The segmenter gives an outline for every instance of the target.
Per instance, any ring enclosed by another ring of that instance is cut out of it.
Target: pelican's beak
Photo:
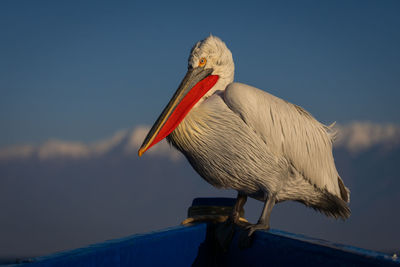
[[[140,156],[147,150],[170,134],[180,123],[191,109],[215,84],[218,80],[219,76],[210,74],[214,71],[210,68],[206,69],[202,67],[198,67],[189,69],[176,92],[154,124],[145,139],[137,154]]]

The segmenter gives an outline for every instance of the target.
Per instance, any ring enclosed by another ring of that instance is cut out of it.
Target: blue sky
[[[211,33],[223,39],[232,51],[236,66],[236,80],[253,85],[306,108],[321,121],[328,123],[335,121],[342,123],[359,120],[400,124],[400,89],[400,1],[262,1],[258,2],[208,1],[195,2],[145,1],[0,1],[0,7],[0,147],[23,143],[38,144],[50,138],[89,141],[109,136],[119,129],[130,128],[139,124],[152,124],[175,90],[186,71],[188,54],[193,44]]]

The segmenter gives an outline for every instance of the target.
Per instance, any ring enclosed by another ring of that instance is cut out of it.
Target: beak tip
[[[140,158],[143,154],[145,152],[143,148],[142,148],[138,150],[138,155]]]

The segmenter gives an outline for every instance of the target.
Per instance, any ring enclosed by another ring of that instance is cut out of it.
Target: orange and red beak
[[[169,135],[180,123],[191,109],[215,84],[218,80],[219,76],[215,75],[211,75],[214,69],[206,69],[202,67],[198,67],[189,69],[176,92],[154,124],[145,139],[138,152],[139,156],[140,156],[151,147]]]

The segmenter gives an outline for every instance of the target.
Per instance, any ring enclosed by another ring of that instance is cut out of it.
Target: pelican
[[[191,51],[188,62],[188,70],[179,87],[149,132],[138,152],[139,156],[164,138],[184,155],[199,175],[212,185],[218,188],[235,189],[238,193],[236,203],[228,220],[232,223],[238,223],[239,213],[249,196],[265,203],[258,223],[247,226],[249,238],[256,230],[269,230],[271,211],[276,203],[289,200],[300,202],[331,217],[346,219],[351,215],[348,204],[350,197],[350,191],[344,184],[336,169],[332,152],[332,144],[334,137],[333,125],[327,126],[317,121],[312,115],[302,108],[254,87],[245,84],[234,82],[234,62],[230,51],[222,40],[212,35],[196,43]]]

